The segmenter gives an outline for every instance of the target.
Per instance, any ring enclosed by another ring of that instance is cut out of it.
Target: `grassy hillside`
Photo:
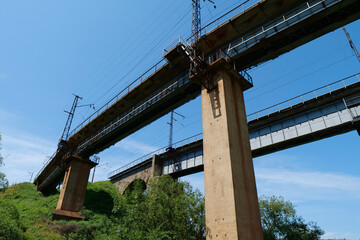
[[[87,239],[91,238],[102,239],[109,239],[112,226],[111,216],[116,214],[112,211],[119,207],[121,197],[116,188],[110,182],[99,182],[94,184],[89,183],[84,207],[81,213],[87,220],[80,222],[72,221],[68,222],[64,221],[52,221],[51,217],[51,213],[55,210],[59,194],[55,194],[47,197],[43,196],[40,192],[36,191],[36,187],[30,183],[23,183],[14,185],[8,188],[4,193],[0,193],[0,238],[9,239]],[[106,233],[106,237],[102,237]]]
[[[132,192],[122,196],[110,182],[89,183],[83,208],[80,213],[84,216],[85,221],[53,221],[51,213],[56,209],[59,193],[49,196],[43,196],[40,192],[36,191],[36,187],[30,183],[22,183],[11,186],[4,192],[0,192],[0,239],[76,239],[154,239],[202,239],[204,235],[204,211],[203,196],[198,192],[194,192],[188,184],[175,182],[170,178],[159,178],[148,191],[144,192],[140,187]],[[161,194],[162,202],[157,198]]]

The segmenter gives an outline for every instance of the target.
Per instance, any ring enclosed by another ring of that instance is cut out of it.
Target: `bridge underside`
[[[360,81],[343,88],[314,98],[309,100],[284,109],[280,109],[276,112],[248,122],[249,129],[250,143],[253,157],[261,156],[285,149],[355,130],[360,131]],[[176,148],[171,152],[166,152],[158,156],[162,167],[161,174],[168,174],[176,178],[203,171],[204,170],[203,149],[203,140],[199,139]],[[123,175],[129,176],[139,172],[139,167],[146,166],[151,167],[151,158],[134,166],[117,173],[112,176],[109,176],[112,182],[117,182],[121,181]]]
[[[220,49],[224,52],[228,52],[231,57],[231,61],[236,64],[238,70],[254,66],[259,63],[270,60],[303,44],[336,29],[341,26],[360,18],[360,2],[356,0],[317,0],[307,1],[294,0],[290,1],[280,0],[264,0],[236,16],[202,37],[199,41],[200,48],[211,61],[217,60],[212,54]],[[86,158],[105,149],[146,125],[166,114],[177,107],[191,100],[200,94],[200,87],[188,78],[189,61],[179,45],[170,51],[168,55],[168,62],[154,72],[133,89],[125,94],[100,114],[80,128],[69,139],[67,143],[68,148],[59,150],[49,163],[33,181],[42,192],[52,188],[62,181],[67,165],[64,161],[64,156],[70,153]],[[305,10],[308,3],[313,8]],[[282,19],[287,20],[281,23]]]

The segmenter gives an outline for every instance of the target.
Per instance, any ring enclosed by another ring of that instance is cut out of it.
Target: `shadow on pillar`
[[[85,198],[86,191],[90,169],[97,164],[93,162],[88,159],[84,159],[77,156],[71,156],[65,161],[69,162],[69,166],[65,173],[61,191],[56,209],[52,214],[54,220],[81,220],[84,218],[78,213],[82,209]]]

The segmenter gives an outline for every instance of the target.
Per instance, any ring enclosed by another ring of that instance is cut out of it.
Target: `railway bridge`
[[[252,78],[244,71],[258,64],[275,58],[295,48],[342,26],[360,18],[360,2],[356,0],[261,0],[252,2],[250,6],[240,5],[232,11],[204,27],[201,31],[203,35],[196,43],[206,62],[207,68],[207,80],[212,88],[204,88],[195,81],[200,77],[196,75],[189,76],[190,59],[187,50],[190,45],[179,38],[164,49],[164,58],[152,67],[72,131],[69,138],[64,141],[37,176],[34,181],[40,191],[49,192],[59,183],[63,183],[56,211],[52,215],[58,218],[83,219],[78,212],[83,203],[90,169],[98,163],[90,160],[93,155],[100,152],[141,128],[201,94],[202,98],[204,173],[205,179],[207,239],[263,239],[260,222],[252,158],[243,92],[252,86]],[[252,146],[257,141],[260,146],[271,139],[272,143],[269,148],[281,146],[276,141],[282,137],[272,133],[268,139],[262,135],[257,138],[255,131]],[[275,126],[262,131],[276,130]]]

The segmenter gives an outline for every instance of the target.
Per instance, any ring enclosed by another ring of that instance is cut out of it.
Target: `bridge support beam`
[[[158,155],[154,154],[152,158],[152,177],[157,177],[162,175],[162,163]]]
[[[226,62],[222,60],[214,64],[211,69],[213,73],[211,77],[212,85],[215,86],[212,90],[202,89],[203,146],[204,156],[205,200],[207,239],[225,239],[258,240],[263,239],[260,218],[256,186],[249,139],[248,128],[245,111],[243,95],[243,91],[249,87],[244,84],[245,79]]]
[[[75,156],[71,156],[65,161],[69,161],[70,164],[67,170],[66,170],[57,206],[56,210],[52,214],[54,219],[75,220],[81,220],[84,218],[78,213],[82,209],[85,198],[86,191],[90,169],[97,164],[87,159],[83,159],[79,157]]]

